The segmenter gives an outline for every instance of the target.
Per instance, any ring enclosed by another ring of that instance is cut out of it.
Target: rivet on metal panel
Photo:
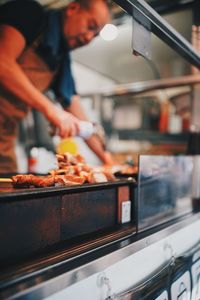
[[[97,285],[99,288],[106,287],[107,291],[106,292],[106,299],[113,299],[112,295],[111,297],[111,292],[112,288],[110,283],[110,279],[108,278],[104,272],[102,273],[100,273],[97,278]]]
[[[172,261],[172,265],[175,258],[175,256],[176,256],[173,248],[172,245],[167,242],[165,242],[163,246],[163,250],[167,259],[171,259]]]

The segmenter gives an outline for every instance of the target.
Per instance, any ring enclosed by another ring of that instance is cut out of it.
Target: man
[[[79,98],[76,92],[73,78],[71,73],[69,51],[87,44],[98,34],[109,18],[109,12],[107,4],[104,0],[78,0],[70,3],[66,8],[61,11],[56,10],[46,11],[36,2],[32,0],[14,0],[5,4],[0,7],[0,121],[0,173],[16,172],[17,168],[15,159],[14,146],[17,134],[17,128],[19,121],[23,119],[30,108],[36,109],[45,115],[50,122],[59,129],[59,133],[61,137],[65,137],[77,135],[79,131],[79,120],[88,120],[79,102]],[[86,142],[105,164],[111,161],[109,154],[104,151],[102,145],[96,137],[92,136]],[[53,89],[57,97],[63,105],[64,109],[60,109],[51,102],[43,93],[50,87]]]

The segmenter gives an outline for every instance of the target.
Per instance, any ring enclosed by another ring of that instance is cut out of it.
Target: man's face
[[[64,13],[63,22],[63,33],[67,43],[69,49],[75,49],[82,46],[87,44],[97,35],[98,35],[103,26],[108,22],[109,18],[109,12],[107,6],[104,2],[100,0],[96,0],[91,8],[87,10],[81,7],[79,3],[75,2],[70,3]]]

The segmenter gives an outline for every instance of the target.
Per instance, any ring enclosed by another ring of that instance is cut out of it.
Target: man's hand
[[[104,153],[104,164],[107,166],[112,166],[117,164],[117,163],[114,159],[114,158],[110,152],[106,151]]]
[[[58,134],[63,138],[67,137],[74,136],[78,135],[80,129],[79,124],[79,120],[70,113],[67,112],[62,109],[55,106],[53,107],[55,108],[47,113],[47,117],[51,123],[55,125],[58,130]]]

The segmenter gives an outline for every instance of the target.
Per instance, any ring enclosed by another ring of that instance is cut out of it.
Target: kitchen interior
[[[5,299],[130,299],[159,300],[200,299],[200,236],[199,232],[200,170],[200,122],[199,117],[200,107],[199,94],[200,78],[199,71],[200,63],[199,26],[195,27],[193,22],[200,17],[198,1],[184,0],[117,0],[110,2],[111,14],[112,32],[95,38],[90,44],[72,52],[72,67],[77,89],[81,97],[81,102],[92,121],[101,124],[105,132],[105,147],[114,157],[116,164],[111,170],[117,170],[114,181],[82,184],[69,187],[54,187],[4,190],[2,185],[0,195],[1,252],[0,298]],[[34,174],[42,177],[55,168],[56,153],[63,155],[67,152],[84,157],[86,164],[101,168],[101,163],[79,136],[63,140],[57,135],[51,136],[48,121],[34,109],[20,125],[20,132],[16,147],[19,174]],[[71,1],[53,0],[39,0],[42,5],[54,8],[62,8]],[[134,172],[119,172],[121,166],[130,167]],[[50,90],[46,93],[54,101],[55,94]]]
[[[151,88],[141,87],[138,92],[137,86],[148,82],[154,86],[156,81],[191,75],[191,65],[171,48],[154,35],[151,36],[151,60],[138,56],[133,55],[132,44],[132,18],[128,15],[116,4],[112,4],[112,22],[116,27],[115,39],[105,41],[101,36],[97,37],[90,44],[72,52],[73,71],[78,92],[81,96],[81,100],[87,114],[91,116],[93,122],[98,122],[104,127],[106,136],[106,146],[121,163],[132,156],[136,162],[138,154],[146,153],[171,154],[177,154],[186,153],[188,136],[190,129],[192,105],[192,84],[186,83],[182,86],[181,79],[180,84],[174,85],[166,82],[166,86]],[[34,173],[47,173],[54,162],[54,155],[52,155],[59,141],[59,137],[50,138],[45,121],[39,113],[35,112],[27,117],[26,121],[22,123],[20,138],[16,148],[18,156],[18,164],[19,172],[25,173],[30,169],[28,157],[34,155],[36,160]],[[164,17],[186,40],[191,41],[192,13],[190,8],[164,13]],[[101,163],[98,159],[78,137],[74,140],[78,147],[78,151],[84,155],[89,163],[96,165]],[[42,4],[56,8],[66,5],[67,1],[40,1]],[[43,156],[49,156],[48,165],[44,165]],[[116,93],[116,89],[127,89],[127,91]]]

